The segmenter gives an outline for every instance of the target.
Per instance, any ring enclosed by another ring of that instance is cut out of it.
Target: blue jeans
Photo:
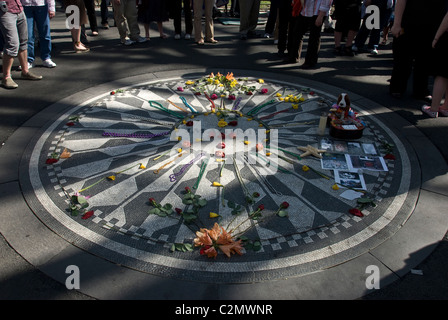
[[[39,40],[40,56],[43,62],[51,57],[51,48],[52,50],[51,42],[50,25],[50,21],[48,11],[48,5],[42,6],[24,6],[24,11],[27,18],[28,32],[28,62],[33,63],[35,59],[35,52],[34,48],[35,40],[34,24],[36,23],[37,30],[39,35]]]

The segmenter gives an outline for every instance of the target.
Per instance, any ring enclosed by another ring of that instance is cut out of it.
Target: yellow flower
[[[139,168],[142,169],[147,169],[145,168],[147,167],[142,164],[141,163]]]
[[[182,123],[185,124],[186,124],[186,120],[182,120]]]
[[[222,120],[221,119],[218,123],[219,128],[220,127],[224,127],[228,125],[228,123],[226,121]]]
[[[179,147],[177,150],[178,153],[181,153],[182,151],[181,147],[180,149]]]
[[[281,93],[277,93],[276,95],[277,97],[281,97],[282,96]]]
[[[194,117],[194,115],[191,115],[190,118],[193,119]]]
[[[336,184],[335,183],[332,187],[333,190],[339,190],[339,186]]]
[[[210,212],[209,217],[212,218],[216,218],[220,216],[219,214],[212,212]]]
[[[305,98],[304,97],[300,97],[299,100],[301,102],[305,101]]]
[[[282,98],[279,98],[280,101],[284,101],[286,99]]]
[[[292,104],[292,108],[294,109],[298,109],[299,107],[299,105],[297,104]]]
[[[190,80],[188,80],[187,82],[186,80],[186,85],[190,85],[194,84],[194,81]]]
[[[216,79],[215,81],[214,79],[214,84],[219,84],[220,82],[220,81]]]
[[[225,187],[223,185],[218,182],[217,183],[216,181],[212,183],[212,186],[219,187]]]
[[[183,140],[181,139],[183,138],[179,136],[177,139],[179,141]]]
[[[258,82],[261,84],[265,83],[264,82],[264,80],[262,79],[258,79]]]
[[[304,165],[303,164],[302,169],[304,172],[311,170],[310,169],[308,166]]]
[[[267,151],[266,156],[270,156],[271,154],[272,153],[268,152]]]
[[[247,118],[247,121],[249,121],[253,120],[253,118],[249,118],[251,117]]]
[[[246,145],[247,145],[251,142],[246,140],[245,140],[244,143]]]
[[[213,81],[213,79],[212,78],[208,78],[207,81],[208,83],[212,83]]]
[[[116,177],[113,175],[109,176],[108,175],[107,179],[114,181]]]

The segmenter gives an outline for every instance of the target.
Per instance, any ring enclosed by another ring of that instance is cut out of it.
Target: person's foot
[[[288,64],[298,63],[299,59],[297,58],[295,58],[287,56],[287,58],[286,56],[283,60],[283,63]]]
[[[421,111],[426,114],[430,117],[433,118],[437,118],[438,116],[438,112],[436,111],[431,111],[431,107],[426,105],[424,105],[423,107],[422,105]]]
[[[107,23],[102,23],[103,30],[104,29],[109,29],[109,24]]]
[[[176,40],[180,40],[181,39],[181,35],[179,34],[175,34],[174,39]]]
[[[28,60],[27,65],[29,70],[30,69],[34,67],[34,62],[29,62]],[[20,71],[22,71],[22,66],[18,66],[17,70]]]
[[[162,33],[160,34],[160,38],[165,39],[168,37],[166,34]]]
[[[121,41],[122,44],[126,46],[129,46],[134,44],[136,42],[129,39],[124,39],[126,40]]]
[[[53,68],[57,66],[56,63],[54,63],[50,58],[43,61],[43,66],[47,68]]]
[[[25,74],[22,70],[21,77],[22,79],[29,80],[34,80],[32,81],[38,80],[40,80],[44,77],[37,75],[36,75],[30,71],[29,71],[26,73]]]
[[[73,44],[74,48],[74,49],[76,53],[79,53],[86,52],[90,51],[90,49],[86,47],[83,43],[79,42]]]
[[[6,77],[8,78],[3,78],[1,83],[4,88],[9,89],[14,89],[18,88],[18,84],[14,82],[12,78],[10,77]]]
[[[247,35],[245,34],[241,34],[240,37],[241,40],[247,40]]]
[[[445,117],[448,117],[448,109],[446,108],[441,108],[441,106],[438,110],[438,113]]]
[[[96,31],[92,31],[92,36],[97,36],[100,34]]]
[[[208,40],[205,42],[214,44],[218,43],[218,41],[214,39],[210,39],[212,40]]]
[[[269,38],[272,36],[268,33],[265,33],[264,36],[264,38]]]
[[[185,34],[185,40],[190,40],[191,38],[191,34],[187,34],[189,33]]]
[[[200,39],[202,40],[197,41],[197,44],[200,45],[204,45],[204,40]]]
[[[316,68],[316,64],[305,63],[299,67],[302,69],[307,70],[314,69]]]

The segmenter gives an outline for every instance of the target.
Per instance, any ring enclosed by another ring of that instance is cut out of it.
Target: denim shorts
[[[13,57],[17,56],[19,51],[27,50],[28,35],[26,17],[24,12],[16,14],[17,13],[4,12],[0,11],[0,30],[2,33],[4,40],[4,45],[3,52],[8,55]]]

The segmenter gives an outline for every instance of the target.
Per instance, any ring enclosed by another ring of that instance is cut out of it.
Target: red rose
[[[58,159],[50,158],[46,160],[46,164],[52,164],[58,162]]]
[[[205,251],[209,249],[211,246],[209,245],[207,245],[203,247],[200,249],[200,254],[202,255],[206,254]]]
[[[226,147],[225,143],[219,143],[217,146],[217,148],[224,149]]]
[[[193,121],[188,121],[186,124],[186,126],[193,126]]]
[[[258,211],[259,210],[261,211],[265,209],[265,206],[262,204],[261,203],[258,207]]]
[[[289,207],[289,203],[285,201],[286,202],[282,202],[280,206],[281,208],[285,209]]]
[[[185,187],[185,191],[188,193],[192,192],[190,191],[192,190],[188,187]]]
[[[176,213],[181,214],[182,214],[182,209],[178,208],[175,208]]]
[[[362,212],[358,209],[357,208],[353,208],[349,210],[349,214],[350,213],[354,215],[359,217],[363,217],[363,216]]]
[[[65,124],[68,126],[73,126],[76,124],[73,122],[69,122]]]
[[[215,152],[215,156],[220,158],[224,158],[225,157],[225,153],[222,151],[219,150]]]
[[[235,120],[231,121],[227,124],[230,126],[237,126],[238,122]]]
[[[94,211],[92,209],[91,211],[87,211],[81,218],[85,220],[89,218],[93,215]]]

